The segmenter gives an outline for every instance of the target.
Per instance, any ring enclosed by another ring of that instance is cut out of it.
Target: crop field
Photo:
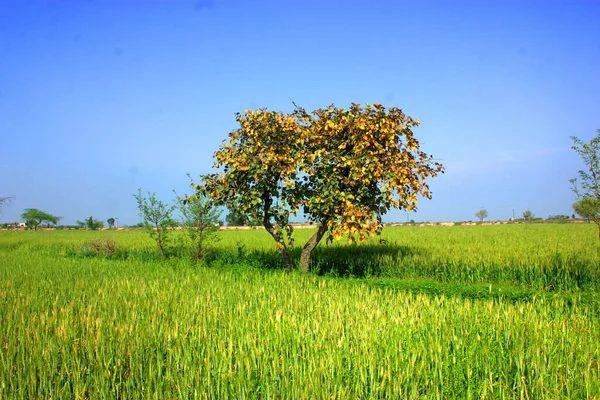
[[[312,273],[284,273],[272,240],[264,230],[223,231],[205,263],[196,265],[176,246],[161,263],[153,242],[144,231],[0,231],[0,398],[138,398],[142,399],[233,398],[353,399],[388,398],[600,398],[600,256],[596,227],[590,224],[525,224],[521,225],[385,228],[381,238],[359,246],[321,243],[314,253]],[[314,230],[296,230],[296,259],[301,245]],[[110,239],[115,248],[97,250],[92,243]]]

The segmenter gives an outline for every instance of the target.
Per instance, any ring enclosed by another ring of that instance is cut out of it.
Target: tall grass
[[[348,246],[342,241],[327,245],[324,240],[315,250],[312,269],[319,274],[362,277],[373,276],[404,279],[427,278],[442,282],[522,285],[543,290],[559,291],[588,290],[596,291],[600,289],[600,250],[594,225],[588,224],[522,224],[524,225],[425,227],[386,227],[381,237],[386,243],[380,245],[378,237],[360,246]],[[223,239],[219,245],[222,251],[230,251],[234,243],[245,248],[247,253],[256,257],[262,264],[280,266],[279,256],[274,253],[272,240],[265,231],[257,230],[247,231],[227,231],[222,233]],[[315,230],[296,230],[296,248],[291,251],[298,258],[300,247]]]
[[[478,283],[503,283],[527,286],[547,290],[600,290],[600,253],[593,225],[546,224],[538,225],[427,227],[385,228],[382,237],[387,243],[383,245],[377,244],[377,238],[364,246],[348,246],[338,243],[317,248],[315,256],[315,270],[321,273],[332,273],[336,275],[377,276],[400,278],[431,278],[441,282]]]

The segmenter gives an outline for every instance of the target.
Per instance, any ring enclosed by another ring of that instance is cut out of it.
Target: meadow
[[[358,246],[322,243],[315,251],[312,273],[284,273],[270,237],[264,230],[223,231],[205,263],[196,265],[178,249],[161,263],[151,239],[142,231],[0,231],[0,398],[301,398],[600,398],[600,253],[594,224],[526,224],[522,225],[431,227],[387,227],[383,232],[384,244],[377,240]],[[110,254],[90,251],[90,241],[110,238],[117,246]],[[313,230],[296,230],[298,247]]]

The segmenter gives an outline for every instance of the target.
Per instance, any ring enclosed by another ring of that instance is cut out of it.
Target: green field
[[[270,237],[264,230],[224,231],[206,263],[196,266],[178,250],[161,263],[151,239],[142,231],[0,231],[0,399],[15,398],[296,398],[600,398],[600,256],[594,224],[526,224],[522,225],[384,228],[382,245],[375,241],[359,246],[323,243],[315,250],[312,274],[284,273]],[[90,251],[90,240],[112,238],[118,246],[110,258]],[[312,230],[297,230],[297,243],[303,243]]]

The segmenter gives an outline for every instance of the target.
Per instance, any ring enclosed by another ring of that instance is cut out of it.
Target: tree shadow
[[[401,263],[403,258],[426,255],[426,251],[422,248],[411,246],[392,244],[369,244],[345,246],[333,245],[318,247],[313,251],[311,266],[311,271],[319,275],[349,276],[354,277],[379,276],[390,270],[396,270]]]
[[[386,243],[387,244],[366,244],[345,246],[336,244],[328,245],[322,244],[313,250],[311,261],[311,272],[320,275],[326,275],[356,277],[379,276],[397,268],[405,257],[424,256],[426,252],[424,248]],[[282,257],[277,251],[256,250],[245,253],[238,250],[237,256],[257,264],[266,269],[284,269]],[[290,254],[298,268],[302,248],[292,248]]]
[[[540,300],[553,301],[559,300],[564,308],[571,309],[579,308],[583,306],[588,307],[589,312],[600,316],[600,294],[595,291],[561,291],[557,292],[511,283],[499,283],[495,284],[483,283],[472,283],[440,282],[430,278],[405,279],[387,278],[376,278],[360,282],[370,287],[387,290],[400,291],[415,294],[422,294],[433,297],[456,297],[473,300],[489,300],[494,299],[514,303],[525,303],[540,302]]]

